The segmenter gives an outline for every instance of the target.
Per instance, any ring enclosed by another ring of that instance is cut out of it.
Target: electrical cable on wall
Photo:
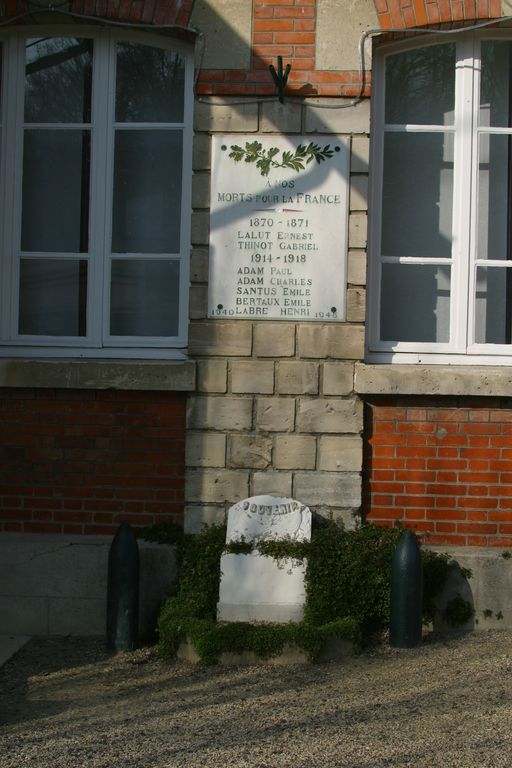
[[[359,74],[361,84],[359,95],[348,102],[341,104],[317,104],[305,101],[303,105],[314,109],[326,109],[337,110],[356,106],[364,99],[363,95],[367,71],[366,67],[364,46],[368,37],[392,33],[401,33],[451,35],[472,31],[490,26],[512,21],[512,16],[507,16],[476,23],[471,25],[459,27],[452,29],[442,29],[427,27],[415,27],[407,29],[400,28],[380,29],[370,29],[362,33],[358,42]],[[278,96],[272,97],[261,97],[253,99],[238,99],[215,101],[215,106],[222,106],[245,105],[264,103],[271,103],[280,100]],[[210,97],[196,96],[196,100],[202,103],[210,103]],[[284,96],[284,102],[297,97]],[[202,65],[202,56],[200,63]]]
[[[195,36],[198,64],[195,69],[194,86],[195,91],[202,68],[205,52],[205,34],[196,27],[171,24],[139,24],[74,13],[63,9],[63,6],[68,4],[68,0],[56,5],[44,5],[36,0],[31,0],[30,5],[36,11],[28,11],[0,22],[0,28],[39,14],[54,13],[100,25],[138,29],[142,29],[156,33],[160,31],[178,31]],[[359,38],[358,47],[360,90],[359,94],[348,102],[340,104],[320,104],[304,101],[302,105],[314,109],[325,109],[336,110],[354,107],[364,99],[363,93],[366,86],[366,78],[365,43],[368,38],[390,33],[452,35],[468,32],[503,23],[512,21],[512,16],[509,15],[455,28],[443,29],[428,27],[377,29],[366,30]],[[195,100],[200,103],[211,104],[218,106],[248,105],[281,101],[287,102],[298,97],[267,96],[247,99],[243,98],[211,101],[211,97],[205,97],[195,94]]]

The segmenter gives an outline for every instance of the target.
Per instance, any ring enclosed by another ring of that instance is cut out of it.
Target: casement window
[[[423,46],[404,44],[379,50],[374,60],[372,182],[370,244],[368,359],[378,362],[407,362],[509,364],[512,353],[512,40],[498,32],[475,35],[462,34],[441,38]]]
[[[162,36],[115,32],[61,27],[57,34],[47,34],[43,28],[13,32],[2,40],[0,202],[1,269],[0,348],[1,355],[99,357],[174,357],[186,345],[189,277],[192,91],[193,61],[188,46]]]

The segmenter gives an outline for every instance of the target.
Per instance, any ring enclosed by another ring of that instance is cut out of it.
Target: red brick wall
[[[252,38],[251,45],[252,61],[250,70],[204,70],[200,73],[196,90],[199,95],[275,95],[276,89],[268,68],[271,63],[277,68],[277,56],[283,56],[283,69],[290,63],[291,68],[285,93],[291,96],[361,96],[361,79],[359,71],[318,70],[315,65],[316,43],[316,0],[253,0]],[[367,73],[365,95],[369,95],[370,74]]]
[[[402,29],[431,24],[470,21],[481,19],[495,18],[501,16],[501,0],[374,0],[379,22],[382,29]]]
[[[183,516],[184,488],[185,396],[172,393],[0,389],[1,440],[0,445],[0,530],[44,533],[89,534],[112,534],[125,519],[135,526],[167,521],[181,521]]]
[[[377,524],[391,525],[397,522],[413,528],[424,536],[426,542],[434,544],[479,546],[512,546],[512,401],[461,401],[406,399],[383,399],[366,405],[365,468],[365,516]]]
[[[150,24],[161,24],[185,26],[189,24],[190,16],[194,0],[70,0],[69,7],[64,7],[73,13],[93,17],[104,18],[135,23]],[[34,7],[29,0],[0,0],[0,16],[11,17],[34,11]],[[58,8],[61,4],[55,2],[54,7]],[[70,18],[70,24],[74,20]]]

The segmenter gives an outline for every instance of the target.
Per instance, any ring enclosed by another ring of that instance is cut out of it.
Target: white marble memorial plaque
[[[348,237],[349,139],[325,135],[303,136],[282,136],[226,135],[213,137],[210,234],[209,316],[223,318],[331,321],[345,319],[346,260]]]

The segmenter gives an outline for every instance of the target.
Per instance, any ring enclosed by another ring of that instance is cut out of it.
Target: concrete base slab
[[[285,645],[281,653],[268,659],[263,659],[251,650],[238,653],[232,652],[225,652],[220,655],[218,664],[225,666],[263,665],[267,664],[283,666],[295,664],[303,664],[310,663],[305,651],[293,645]],[[341,660],[354,655],[352,643],[334,638],[328,638],[318,660],[322,663]],[[199,663],[199,657],[191,642],[187,641],[180,644],[177,654],[177,659],[195,664]]]
[[[24,635],[10,635],[0,634],[0,667],[2,666],[18,651],[31,639],[30,636]]]

